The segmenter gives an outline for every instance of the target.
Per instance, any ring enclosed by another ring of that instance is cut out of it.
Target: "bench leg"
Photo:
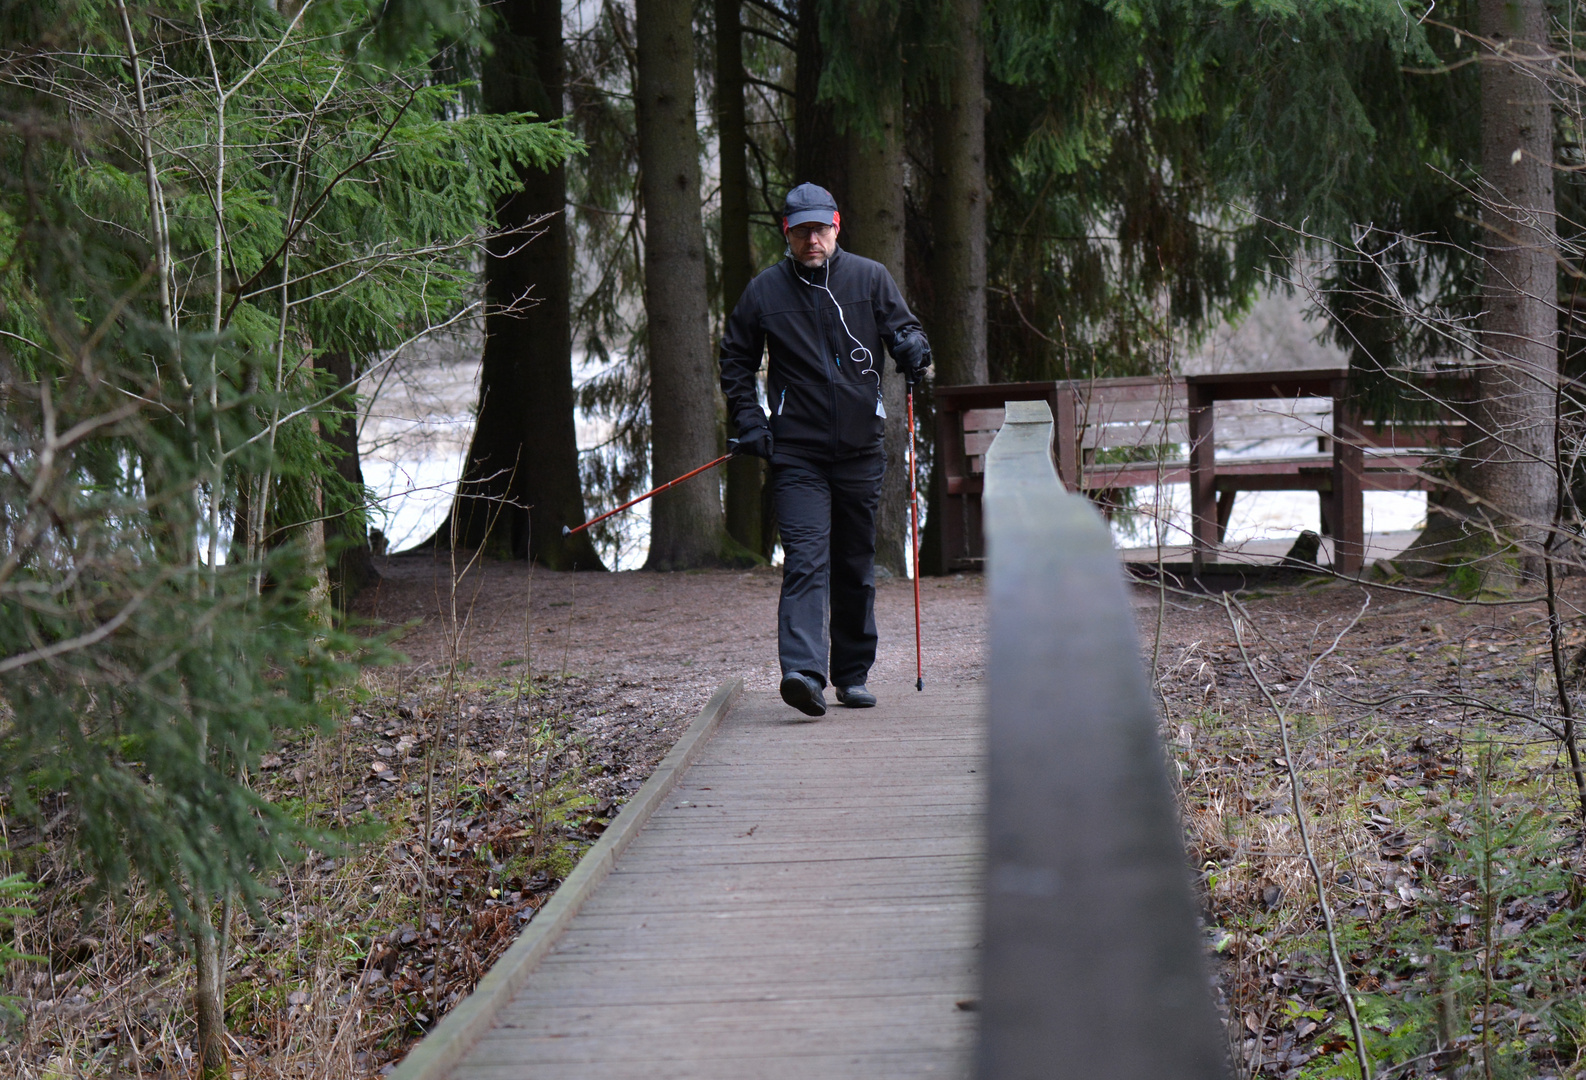
[[[1217,492],[1216,503],[1217,529],[1217,542],[1222,545],[1225,541],[1228,525],[1237,495],[1236,491]]]
[[[1190,443],[1189,466],[1192,521],[1193,564],[1196,574],[1201,571],[1206,554],[1216,548],[1219,539],[1216,500],[1216,483],[1213,435],[1215,406],[1212,401],[1206,400],[1199,388],[1192,384],[1188,388],[1188,432]]]
[[[1332,521],[1334,546],[1333,568],[1337,574],[1358,575],[1364,564],[1363,493],[1364,456],[1359,431],[1359,422],[1348,401],[1346,388],[1341,385],[1335,388],[1334,405],[1334,456],[1332,481],[1333,493]]]

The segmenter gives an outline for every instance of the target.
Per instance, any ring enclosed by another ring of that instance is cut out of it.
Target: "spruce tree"
[[[585,516],[575,431],[571,318],[571,255],[568,231],[566,165],[558,160],[542,168],[527,164],[520,170],[522,187],[499,200],[495,215],[500,234],[490,244],[485,266],[487,312],[477,420],[453,511],[434,536],[434,545],[487,546],[556,569],[603,569],[587,532],[564,537],[561,529],[583,522]],[[483,109],[494,114],[532,113],[546,119],[562,118],[565,72],[561,0],[513,0],[492,9],[495,21],[480,76]]]
[[[650,378],[651,472],[659,484],[716,458],[719,448],[716,365],[709,349],[705,243],[701,206],[698,128],[695,113],[695,55],[690,4],[685,0],[638,0],[635,22],[637,123],[644,221],[644,293]],[[655,497],[651,510],[650,569],[680,569],[717,564],[722,558],[725,537],[719,483],[711,476],[681,485]]]
[[[134,876],[162,897],[197,958],[194,1000],[200,1075],[225,1076],[224,994],[229,917],[263,897],[272,868],[334,841],[254,792],[249,777],[282,734],[331,725],[335,691],[380,650],[338,634],[325,618],[323,520],[335,512],[336,454],[320,434],[353,392],[339,353],[377,364],[408,340],[468,315],[476,249],[495,200],[517,183],[516,165],[563,159],[576,145],[564,132],[518,116],[457,116],[458,88],[426,86],[427,23],[421,6],[404,7],[405,27],[390,27],[383,4],[290,11],[212,3],[170,12],[93,1],[69,7],[15,6],[0,12],[0,241],[9,255],[0,270],[1,515],[9,543],[0,563],[0,774],[8,814],[39,815],[46,801],[73,811],[75,851],[102,898],[115,899]]]
[[[724,318],[732,311],[754,273],[750,239],[750,197],[746,109],[744,99],[745,76],[741,14],[742,0],[716,0],[714,9],[715,29],[715,81],[717,132],[720,166],[719,254],[722,311]],[[765,551],[764,523],[766,491],[765,466],[761,460],[749,455],[734,458],[726,467],[725,498],[726,530],[730,537],[753,554]]]

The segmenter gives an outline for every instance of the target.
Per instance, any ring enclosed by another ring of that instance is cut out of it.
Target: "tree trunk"
[[[1548,49],[1549,14],[1544,0],[1479,0],[1479,34],[1497,44],[1497,53],[1484,56],[1481,69],[1484,280],[1483,284],[1482,361],[1478,377],[1478,399],[1470,415],[1478,440],[1469,448],[1470,488],[1483,515],[1521,548],[1521,561],[1533,570],[1540,566],[1538,553],[1555,508],[1554,413],[1558,373],[1552,129],[1551,102],[1537,58]]]
[[[434,546],[488,547],[556,569],[604,569],[587,532],[563,538],[562,527],[579,524],[585,516],[576,439],[571,354],[569,239],[565,214],[567,173],[560,163],[549,169],[521,168],[522,190],[503,199],[496,209],[497,226],[516,231],[538,221],[532,241],[519,232],[490,240],[485,270],[487,311],[479,406],[475,430],[452,515],[431,540]],[[483,103],[487,112],[530,111],[545,119],[563,116],[564,63],[561,0],[506,0],[495,8],[499,21],[481,75]]]
[[[818,100],[819,83],[824,67],[824,56],[819,33],[819,3],[815,0],[801,0],[798,6],[794,109],[794,184],[812,182],[826,188],[834,197],[840,209],[848,211],[850,190],[846,157],[847,141],[838,135],[832,106]]]
[[[984,46],[981,33],[982,0],[948,0],[948,39],[956,45],[932,118],[934,167],[931,189],[933,244],[931,266],[935,317],[930,324],[937,382],[944,385],[987,382],[986,323],[986,208]]]
[[[325,526],[333,604],[339,610],[345,610],[349,602],[366,586],[381,579],[374,566],[366,522],[362,513],[353,513],[354,507],[332,506]],[[355,376],[350,352],[336,351],[318,358],[316,365],[329,374],[337,387],[346,389],[332,402],[340,413],[322,420],[321,435],[336,455],[335,467],[339,476],[361,501],[364,484],[359,453],[355,394],[350,390]]]
[[[660,484],[713,459],[718,447],[716,367],[710,354],[704,232],[701,209],[692,7],[688,0],[637,0],[635,24],[637,60],[636,101],[644,219],[645,297],[651,382],[652,478]],[[719,479],[712,473],[658,495],[653,501],[648,569],[679,569],[720,563],[724,534]]]
[[[196,975],[194,999],[197,1034],[197,1052],[200,1080],[226,1080],[230,1075],[224,1014],[224,963],[221,954],[221,930],[203,926],[194,934]],[[208,911],[200,909],[193,912],[193,919],[208,919]]]
[[[905,281],[904,207],[904,156],[900,117],[901,88],[898,84],[876,118],[881,129],[879,141],[855,132],[849,135],[850,217],[845,217],[842,239],[850,251],[882,263],[900,285]],[[909,530],[908,505],[908,437],[905,380],[893,371],[887,358],[878,358],[883,375],[883,398],[887,416],[885,423],[886,470],[877,518],[877,565],[900,577],[906,573]]]
[[[716,101],[720,166],[720,248],[723,315],[731,312],[754,273],[749,238],[749,186],[740,12],[741,0],[716,0]],[[758,458],[746,456],[733,459],[726,467],[726,534],[755,554],[768,555],[763,531],[764,463]]]

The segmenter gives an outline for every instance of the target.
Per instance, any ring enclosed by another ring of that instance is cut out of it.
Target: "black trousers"
[[[779,652],[782,673],[803,672],[823,682],[843,687],[864,684],[875,659],[877,644],[874,604],[875,519],[886,460],[884,452],[833,462],[817,462],[785,458],[772,464],[773,499],[784,553],[784,573],[778,615]]]

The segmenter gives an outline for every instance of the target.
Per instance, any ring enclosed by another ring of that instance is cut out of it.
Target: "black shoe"
[[[783,701],[811,717],[819,717],[825,714],[827,709],[822,686],[813,678],[801,672],[791,672],[783,677],[780,686],[780,691]]]
[[[838,702],[843,705],[850,708],[868,708],[877,705],[877,698],[862,684],[846,687],[837,687],[835,691]]]

